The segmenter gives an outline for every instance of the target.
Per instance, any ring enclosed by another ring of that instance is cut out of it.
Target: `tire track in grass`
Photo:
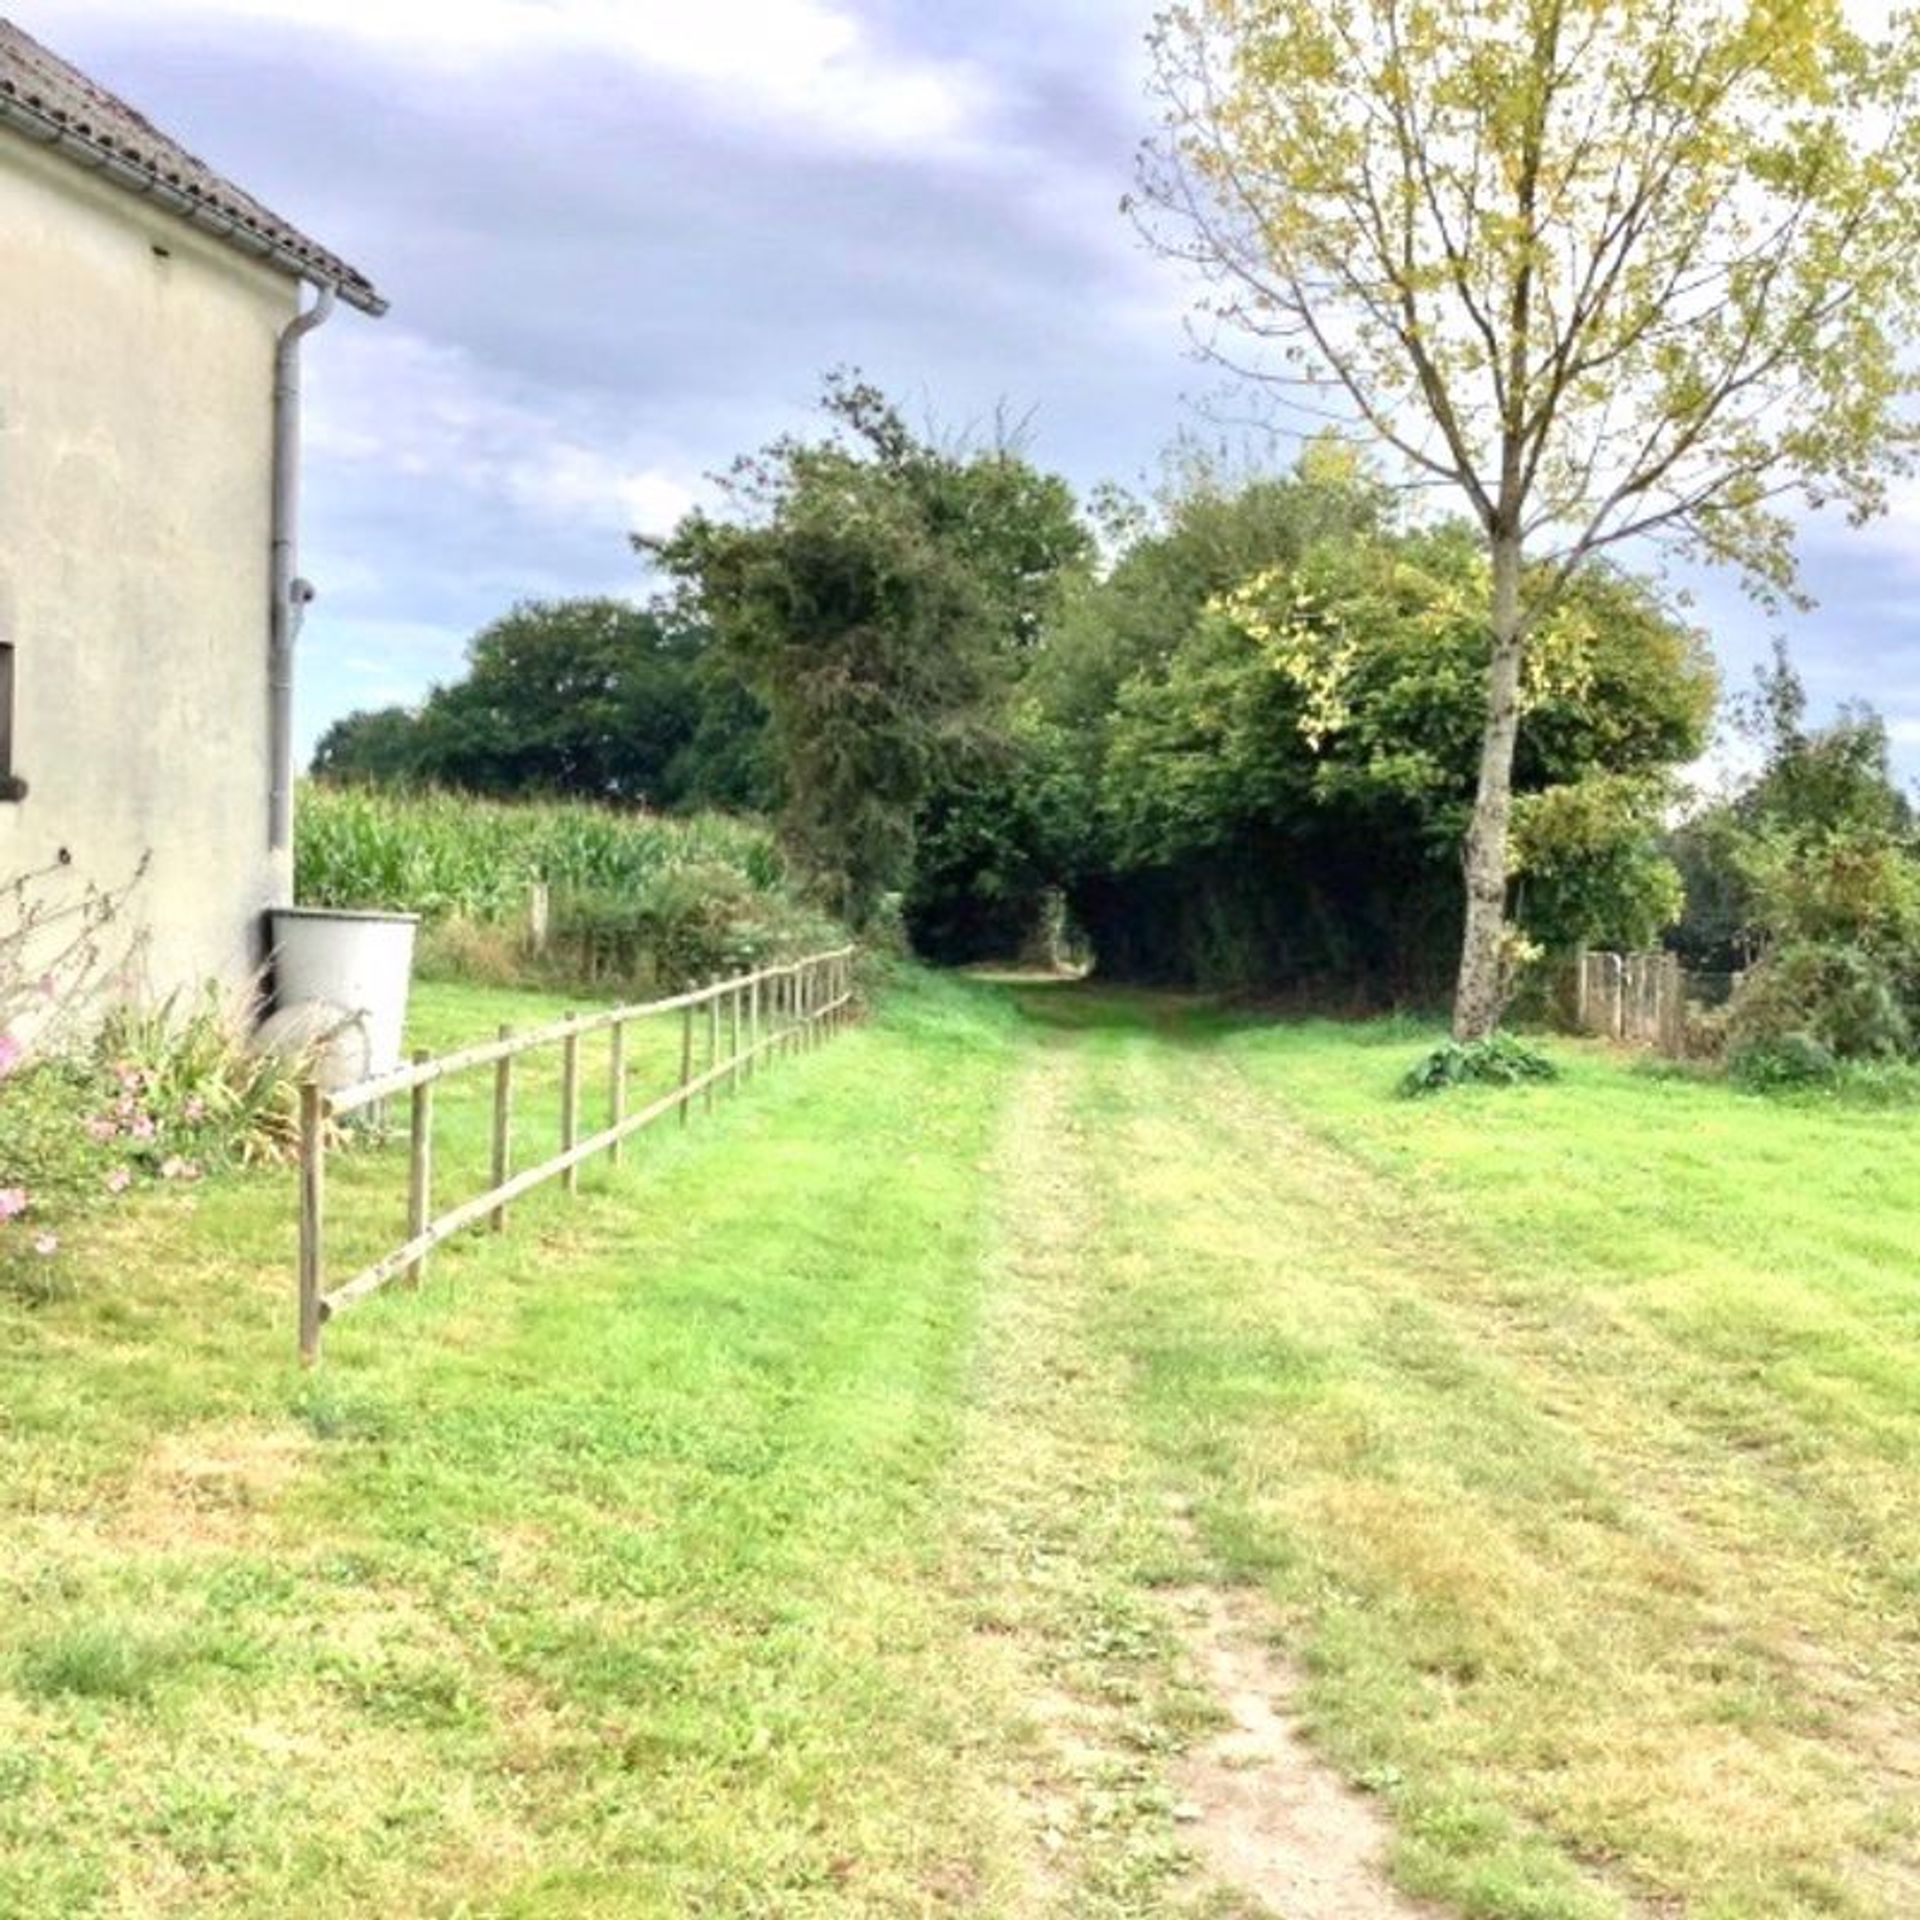
[[[1377,1814],[1310,1753],[1285,1714],[1292,1676],[1267,1649],[1254,1602],[1194,1583],[1194,1542],[1131,1423],[1126,1359],[1090,1337],[1108,1275],[1080,1105],[1087,1056],[1071,1036],[1045,1036],[1015,1088],[995,1162],[998,1219],[961,1459],[970,1494],[958,1579],[980,1660],[996,1668],[997,1687],[1027,1699],[1025,1738],[1006,1781],[1026,1842],[1011,1909],[1023,1916],[1283,1916],[1289,1920],[1409,1920],[1419,1911],[1389,1890],[1378,1864],[1385,1838]]]
[[[1109,1303],[1106,1339],[1139,1359],[1141,1396],[1170,1466],[1204,1483],[1203,1527],[1212,1547],[1268,1585],[1311,1659],[1310,1720],[1348,1770],[1382,1782],[1403,1825],[1400,1867],[1418,1885],[1491,1915],[1688,1911],[1699,1916],[1909,1913],[1912,1832],[1871,1763],[1775,1656],[1778,1634],[1809,1613],[1839,1627],[1853,1587],[1803,1567],[1785,1595],[1768,1583],[1766,1541],[1748,1535],[1784,1491],[1674,1416],[1628,1364],[1641,1349],[1597,1353],[1505,1298],[1497,1250],[1303,1127],[1218,1049],[1179,1058],[1137,1035],[1107,1042],[1096,1094],[1109,1238],[1127,1281]]]

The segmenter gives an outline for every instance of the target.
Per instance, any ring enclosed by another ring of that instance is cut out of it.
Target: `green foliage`
[[[540,879],[556,890],[638,896],[672,868],[714,863],[735,869],[763,892],[782,885],[788,869],[771,835],[757,822],[722,815],[664,816],[573,802],[490,803],[447,793],[395,795],[312,786],[302,789],[296,814],[296,877],[302,904],[415,912],[432,919],[456,913],[484,922],[523,917],[531,884]]]
[[[118,1203],[145,1183],[195,1183],[210,1171],[285,1158],[297,1142],[297,1088],[308,1064],[300,1053],[265,1055],[250,1047],[248,1009],[211,986],[188,1007],[176,999],[146,1012],[126,1005],[113,1008],[85,1042],[42,1055],[0,1087],[0,1139],[0,1285],[22,1298],[45,1299],[57,1292],[64,1279],[63,1234],[71,1224]]]
[[[147,1634],[131,1622],[90,1622],[56,1629],[23,1650],[18,1669],[18,1684],[29,1697],[48,1701],[69,1697],[107,1701],[140,1703],[149,1700],[159,1679],[180,1661],[176,1648]]]
[[[913,878],[902,905],[913,948],[920,956],[946,966],[1042,955],[1055,902],[1053,853],[1057,844],[1046,816],[1043,770],[1029,743],[1017,736],[1003,755],[979,755],[939,786],[923,805],[917,823]]]
[[[574,796],[633,805],[763,805],[772,796],[762,748],[766,715],[714,653],[701,629],[616,598],[523,602],[473,638],[466,675],[433,691],[417,715],[398,708],[349,715],[329,728],[316,749],[313,773],[334,782],[451,788],[498,797]]]
[[[1330,984],[1341,994],[1424,998],[1440,988],[1459,945],[1458,851],[1475,795],[1488,645],[1488,569],[1473,534],[1461,525],[1400,532],[1366,475],[1313,449],[1294,476],[1229,492],[1205,480],[1118,559],[1108,579],[1076,595],[1027,681],[1043,773],[1036,806],[1103,963],[1152,977],[1234,986]],[[1523,932],[1545,945],[1643,941],[1677,911],[1678,887],[1658,840],[1674,767],[1703,746],[1716,685],[1703,637],[1671,620],[1649,587],[1597,566],[1579,575],[1538,637],[1526,675],[1518,752],[1515,900]],[[1163,624],[1150,638],[1141,609]]]
[[[1486,0],[1470,8],[1405,7],[1396,0],[1210,0],[1164,7],[1150,38],[1162,126],[1141,157],[1147,235],[1201,277],[1208,337],[1244,372],[1294,398],[1303,387],[1387,450],[1402,475],[1451,490],[1488,562],[1488,670],[1480,680],[1478,778],[1464,845],[1465,913],[1454,1027],[1478,1035],[1497,1022],[1516,755],[1516,702],[1569,589],[1595,555],[1651,539],[1738,568],[1768,598],[1794,593],[1794,501],[1873,515],[1919,445],[1904,347],[1920,292],[1920,24],[1907,12],[1871,29],[1831,0],[1731,6],[1715,0],[1630,0],[1610,6]],[[1326,686],[1310,683],[1310,717],[1338,710]]]
[[[836,946],[845,936],[831,919],[778,891],[759,888],[740,868],[712,861],[666,867],[643,892],[564,891],[553,899],[552,942],[560,971],[582,974],[588,982],[617,984],[629,991],[678,988],[753,969],[769,961]]]
[[[761,960],[838,944],[841,930],[802,895],[770,831],[758,823],[718,814],[666,815],[627,813],[583,802],[495,802],[442,793],[398,794],[315,785],[303,790],[296,814],[296,873],[305,904],[418,912],[429,921],[421,953],[424,969],[494,982],[576,982],[639,991],[708,979]],[[523,934],[534,882],[549,886],[551,943],[546,956],[529,953]]]
[[[1796,1039],[1810,1040],[1831,1058],[1889,1058],[1911,1050],[1913,1026],[1897,980],[1884,959],[1862,945],[1804,940],[1778,947],[1748,975],[1730,1010],[1728,1036],[1731,1057],[1774,1048]]]
[[[411,710],[398,705],[375,709],[357,709],[333,721],[317,740],[310,770],[315,777],[343,784],[404,785],[421,780],[419,719]]]
[[[1558,1069],[1548,1057],[1510,1033],[1497,1032],[1480,1039],[1464,1042],[1450,1040],[1434,1049],[1402,1077],[1398,1088],[1403,1097],[1419,1097],[1467,1084],[1506,1086],[1557,1079]]]
[[[694,512],[666,540],[638,542],[678,587],[685,619],[712,630],[726,658],[769,710],[785,837],[846,918],[860,926],[911,880],[919,814],[945,778],[996,732],[1018,663],[1035,646],[1063,575],[1082,561],[1088,544],[1064,482],[1038,472],[1004,446],[968,455],[939,450],[916,437],[882,394],[845,375],[829,382],[825,404],[834,431],[817,443],[785,439],[737,465],[728,482],[731,519]]]
[[[1736,712],[1741,728],[1766,754],[1760,771],[1741,791],[1687,823],[1674,838],[1691,897],[1675,943],[1694,965],[1748,967],[1726,1021],[1730,1064],[1749,1085],[1772,1086],[1825,1077],[1833,1063],[1886,1060],[1911,1052],[1920,1029],[1920,852],[1910,806],[1892,780],[1885,726],[1870,708],[1850,705],[1823,729],[1808,726],[1805,688],[1781,647]]]
[[[1727,1059],[1730,1078],[1753,1091],[1765,1093],[1800,1091],[1834,1084],[1840,1067],[1831,1049],[1805,1030],[1790,1029],[1764,1039],[1755,1039],[1733,1046]]]
[[[261,1051],[251,1044],[254,1008],[249,1000],[210,986],[190,1002],[178,995],[152,1009],[121,1005],[109,1013],[93,1046],[98,1071],[115,1095],[106,1113],[115,1123],[114,1147],[130,1164],[158,1177],[170,1165],[192,1173],[290,1158],[298,1143],[297,1090],[310,1062],[300,1051]],[[151,1138],[136,1123],[143,1116],[154,1124]]]

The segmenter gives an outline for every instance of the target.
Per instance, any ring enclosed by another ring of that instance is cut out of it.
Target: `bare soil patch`
[[[1291,1708],[1301,1686],[1299,1673],[1267,1643],[1255,1602],[1243,1593],[1193,1586],[1169,1594],[1195,1665],[1228,1717],[1229,1725],[1186,1756],[1175,1773],[1187,1838],[1210,1874],[1288,1920],[1414,1920],[1434,1912],[1396,1892],[1384,1876],[1389,1830],[1375,1803],[1342,1780],[1310,1747]]]
[[[299,1430],[224,1423],[197,1427],[159,1438],[135,1471],[123,1506],[111,1519],[118,1540],[161,1551],[236,1547],[253,1535],[293,1481],[306,1469],[316,1442]]]

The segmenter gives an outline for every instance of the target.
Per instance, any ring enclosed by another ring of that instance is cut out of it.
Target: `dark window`
[[[19,799],[21,795],[14,759],[14,648],[11,642],[0,641],[0,801]]]

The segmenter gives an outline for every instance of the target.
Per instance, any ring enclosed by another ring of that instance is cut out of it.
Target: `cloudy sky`
[[[299,715],[303,739],[349,708],[412,700],[455,672],[471,632],[522,596],[646,591],[626,531],[665,529],[730,457],[806,420],[824,370],[853,364],[946,429],[1030,411],[1032,455],[1081,484],[1143,481],[1216,381],[1185,356],[1183,283],[1145,253],[1117,209],[1148,114],[1141,48],[1152,0],[43,0],[0,0],[11,16],[295,223],[369,273],[393,304],[378,323],[346,310],[309,343],[305,570],[322,590],[304,633]],[[1866,533],[1814,520],[1802,548],[1820,612],[1786,627],[1817,700],[1867,694],[1891,716],[1907,770],[1920,774],[1920,489]],[[1697,609],[1738,682],[1776,630],[1727,582],[1704,581]]]

